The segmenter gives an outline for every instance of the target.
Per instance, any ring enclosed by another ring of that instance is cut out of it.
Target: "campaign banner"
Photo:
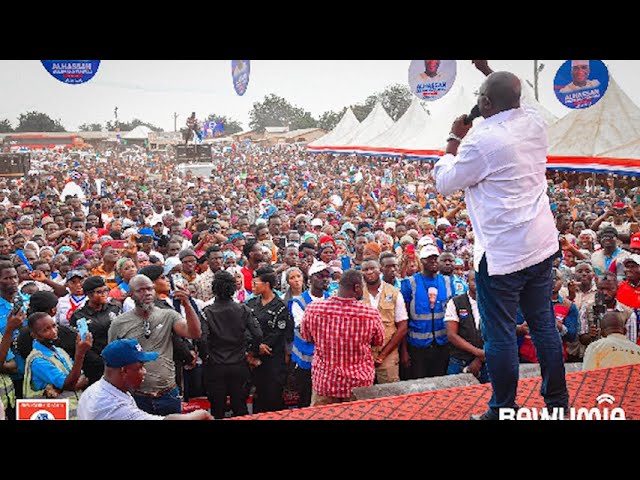
[[[412,93],[422,100],[431,101],[441,98],[448,93],[455,81],[457,68],[456,60],[413,60],[409,66],[408,75],[408,81]]]
[[[92,79],[97,72],[100,64],[100,60],[41,60],[42,64],[49,74],[63,83],[70,84],[79,84],[84,83]]]
[[[608,87],[609,81],[609,74],[606,65],[600,60],[568,60],[561,65],[556,74],[554,81],[554,92],[558,100],[566,107],[573,109],[579,109],[588,108],[596,104],[604,95]]]
[[[16,415],[17,420],[69,420],[69,399],[18,399]]]
[[[233,85],[236,92],[239,96],[243,96],[246,91],[249,82],[250,68],[250,60],[233,60],[231,65],[232,71]]]

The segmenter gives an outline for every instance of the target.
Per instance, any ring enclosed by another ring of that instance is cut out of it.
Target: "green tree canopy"
[[[405,113],[411,103],[413,97],[409,89],[406,85],[398,84],[387,86],[382,92],[375,93],[367,97],[363,103],[350,105],[354,114],[359,121],[363,121],[370,113],[379,99],[382,103],[382,106],[393,120],[396,121]],[[338,123],[346,111],[347,106],[338,111],[328,111],[323,113],[317,122],[317,126],[328,131],[332,130]]]
[[[292,130],[300,128],[309,128],[317,126],[317,122],[310,113],[302,109],[292,105],[285,99],[274,94],[266,95],[262,102],[255,102],[250,113],[250,121],[249,128],[263,132],[266,127],[287,126]]]
[[[35,111],[31,111],[19,115],[18,120],[19,124],[15,131],[18,132],[65,132],[66,130],[59,120],[54,120],[50,117],[47,114]]]
[[[11,123],[8,119],[2,119],[4,120],[0,120],[0,133],[7,133],[12,132],[14,131],[13,127]]]
[[[320,117],[318,121],[318,127],[328,131],[332,130],[338,123],[346,111],[346,106],[341,111],[337,112],[331,111],[327,111],[323,113]]]
[[[88,124],[87,123],[83,124],[78,127],[79,131],[84,131],[89,132],[89,131],[93,132],[97,132],[102,131],[102,125],[98,123],[92,123]]]

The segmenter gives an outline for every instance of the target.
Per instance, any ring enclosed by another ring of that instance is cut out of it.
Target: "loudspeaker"
[[[0,153],[0,177],[17,177],[26,176],[30,168],[30,153]]]
[[[211,145],[203,144],[205,145],[176,145],[175,147],[177,160],[186,161],[192,161],[209,162],[212,160],[211,151]]]

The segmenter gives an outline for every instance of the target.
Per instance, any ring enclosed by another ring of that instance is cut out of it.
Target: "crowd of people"
[[[431,163],[400,159],[308,153],[296,145],[235,144],[230,151],[214,150],[211,177],[177,176],[175,157],[141,151],[33,151],[35,170],[28,177],[0,179],[0,395],[5,416],[14,419],[16,398],[69,398],[71,418],[179,418],[185,401],[205,397],[211,412],[197,411],[186,416],[196,419],[253,413],[351,400],[354,387],[467,372],[488,383],[473,262],[474,234],[462,191],[444,197],[436,192]],[[640,192],[636,178],[548,170],[548,195],[558,231],[561,255],[555,259],[552,299],[565,360],[593,365],[585,351],[609,334],[636,346],[640,305]],[[521,362],[538,362],[527,325],[521,315],[517,331]],[[87,322],[89,334],[79,334],[79,321]]]

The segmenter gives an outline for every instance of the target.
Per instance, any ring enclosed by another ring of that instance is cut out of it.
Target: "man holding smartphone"
[[[69,322],[71,327],[78,328],[78,323],[81,318],[85,320],[89,331],[93,337],[93,345],[86,355],[84,365],[84,372],[89,381],[89,385],[100,379],[104,370],[104,363],[101,356],[101,352],[107,344],[108,331],[112,321],[121,313],[121,308],[108,302],[109,289],[102,277],[93,276],[86,279],[82,284],[84,292],[87,297],[87,302],[73,313]]]

